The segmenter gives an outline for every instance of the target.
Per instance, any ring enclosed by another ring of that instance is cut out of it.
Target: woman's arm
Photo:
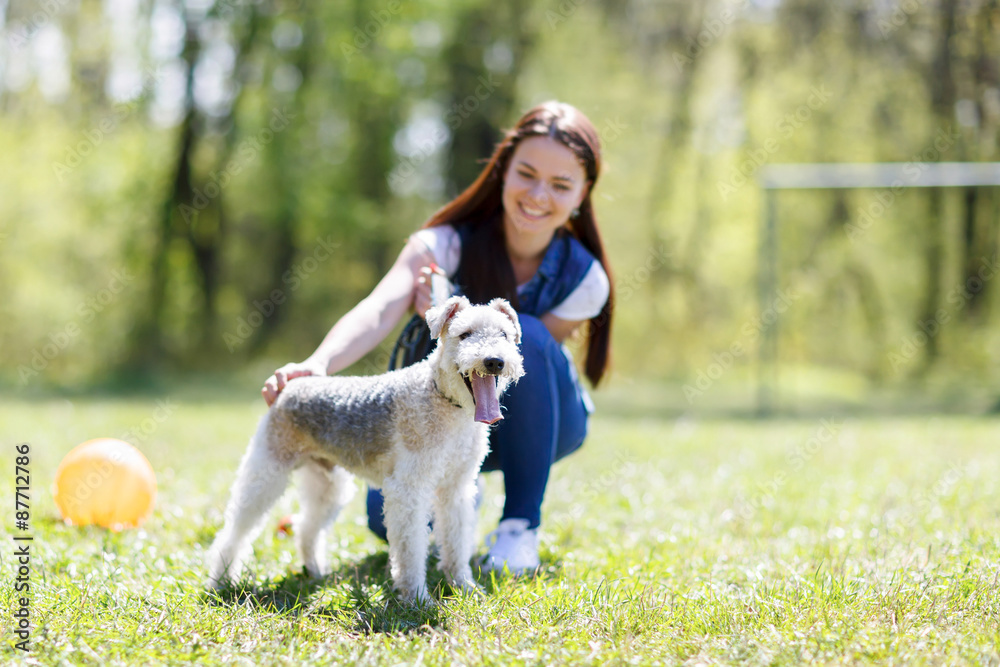
[[[570,321],[561,319],[550,312],[544,314],[539,318],[556,341],[561,344],[581,325],[585,323],[587,320]]]
[[[425,245],[411,238],[404,247],[394,264],[369,295],[342,317],[332,328],[312,355],[301,363],[290,363],[277,370],[265,383],[261,392],[269,406],[290,380],[302,376],[332,374],[347,368],[377,346],[394,328],[413,304],[416,281],[421,269],[435,260]]]
[[[561,344],[581,325],[600,314],[610,294],[610,282],[602,266],[595,259],[579,285],[561,302],[540,318],[555,340]]]
[[[343,370],[357,361],[383,341],[408,311],[413,303],[414,284],[421,268],[434,260],[424,246],[411,240],[404,247],[393,266],[368,296],[342,317],[334,326],[308,360],[322,365],[329,375]]]

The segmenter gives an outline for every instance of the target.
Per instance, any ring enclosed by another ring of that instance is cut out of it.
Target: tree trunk
[[[297,222],[300,217],[300,206],[296,175],[286,166],[291,162],[289,145],[293,140],[289,133],[276,134],[272,146],[276,156],[273,162],[276,168],[273,181],[280,204],[278,215],[270,244],[273,249],[269,263],[269,286],[266,294],[260,296],[261,300],[266,299],[275,286],[283,285],[282,276],[291,269],[297,252],[295,241]],[[292,104],[297,113],[302,113],[305,105],[303,95],[314,66],[313,49],[317,47],[318,40],[315,17],[310,10],[314,7],[310,5],[304,10],[303,27],[303,40],[297,55],[296,63],[303,81],[294,94]],[[248,353],[252,355],[261,349],[275,334],[287,317],[290,308],[287,304],[277,308],[270,316],[265,318],[250,343]]]
[[[646,221],[646,234],[650,248],[661,247],[667,235],[663,229],[662,220],[666,204],[673,193],[671,186],[677,177],[675,165],[682,164],[685,157],[690,155],[693,108],[695,102],[694,87],[698,70],[704,55],[681,62],[674,58],[677,53],[685,53],[688,43],[693,43],[702,27],[704,16],[704,3],[693,3],[690,16],[680,18],[670,31],[671,39],[667,41],[663,54],[671,67],[679,68],[679,77],[674,94],[667,103],[647,202]],[[651,289],[646,291],[647,301],[645,309],[648,330],[658,330],[661,319],[660,311],[663,307],[662,291],[667,280],[678,275],[686,284],[685,293],[689,311],[700,321],[703,317],[705,299],[700,286],[701,251],[710,231],[710,220],[703,203],[715,197],[715,192],[707,192],[706,179],[707,163],[703,157],[697,155],[698,167],[695,187],[702,191],[683,257],[678,259],[682,266],[653,273]]]
[[[496,5],[485,4],[468,9],[460,16],[454,41],[448,46],[445,56],[453,93],[445,114],[451,134],[447,167],[447,197],[455,196],[471,184],[483,168],[483,160],[492,154],[506,123],[510,122],[516,99],[516,79],[534,43],[534,34],[522,18],[528,7],[526,0],[516,0],[503,9]],[[502,41],[511,50],[510,70],[501,74],[485,66],[487,51]]]
[[[924,241],[925,284],[922,303],[918,311],[917,331],[923,331],[927,337],[923,362],[917,369],[917,375],[924,375],[935,362],[940,353],[939,338],[942,324],[937,321],[937,313],[940,303],[944,253],[944,192],[939,188],[931,188],[929,194],[929,205],[926,237]],[[946,127],[954,122],[953,118],[956,99],[956,87],[952,59],[952,44],[956,28],[957,0],[941,0],[939,7],[939,28],[937,45],[931,65],[925,74],[931,95],[931,106],[940,127]],[[924,329],[934,324],[933,333],[928,335]]]
[[[940,188],[930,188],[928,213],[924,252],[925,280],[922,305],[920,307],[917,320],[917,331],[923,332],[926,336],[925,352],[922,364],[917,368],[917,375],[923,375],[931,368],[940,354],[939,337],[943,324],[939,320],[937,313],[941,299],[941,288],[944,254],[944,191]]]
[[[132,370],[145,371],[155,366],[166,354],[160,327],[166,306],[167,286],[169,282],[168,256],[174,235],[174,217],[180,202],[190,201],[191,185],[190,162],[196,134],[193,94],[193,72],[199,49],[195,26],[188,25],[183,57],[186,67],[185,115],[180,127],[177,157],[173,167],[170,190],[161,207],[154,246],[151,252],[148,307],[141,317],[130,345],[131,351],[127,364]]]
[[[979,188],[965,188],[963,202],[963,280],[962,284],[967,302],[962,316],[967,320],[979,320],[982,315],[983,307],[987,300],[986,296],[989,291],[990,281],[982,279],[980,275],[984,262],[989,259],[988,245],[989,241],[980,223],[979,208]]]

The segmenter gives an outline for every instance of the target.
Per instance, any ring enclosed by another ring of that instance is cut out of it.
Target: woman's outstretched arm
[[[425,245],[411,238],[404,247],[394,264],[369,295],[343,316],[332,328],[312,355],[303,362],[287,364],[279,368],[265,383],[261,394],[270,406],[291,379],[302,376],[331,374],[341,371],[360,359],[384,340],[413,305],[415,288],[421,268],[433,263],[434,258]]]

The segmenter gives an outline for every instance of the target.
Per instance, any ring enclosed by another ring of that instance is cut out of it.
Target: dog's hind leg
[[[262,420],[241,462],[225,514],[225,524],[212,545],[209,556],[209,575],[211,584],[216,587],[241,575],[244,561],[250,550],[251,543],[261,530],[264,516],[285,490],[290,473],[296,462],[291,454],[279,455],[268,441],[269,412]]]
[[[475,498],[477,487],[474,474],[448,480],[438,488],[435,498],[435,510],[434,527],[435,537],[440,547],[440,559],[439,568],[446,576],[451,585],[468,592],[480,590],[472,575],[470,560],[474,552],[476,518],[475,513]]]
[[[308,573],[313,577],[320,577],[326,574],[325,532],[328,526],[334,521],[341,510],[353,497],[355,490],[353,482],[353,476],[342,467],[337,466],[327,469],[322,463],[310,462],[303,466],[298,473],[298,483],[300,488],[301,510],[296,519],[294,531],[302,559]]]

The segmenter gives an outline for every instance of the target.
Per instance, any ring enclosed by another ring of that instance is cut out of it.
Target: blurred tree
[[[667,221],[668,207],[680,188],[686,187],[693,165],[696,207],[687,229],[687,240],[682,253],[663,257],[664,267],[650,274],[650,287],[645,293],[646,327],[652,330],[660,327],[667,317],[661,296],[671,281],[678,280],[695,326],[703,324],[710,301],[703,272],[699,268],[703,263],[707,240],[711,235],[712,215],[705,204],[713,198],[715,187],[708,177],[708,156],[694,149],[692,138],[699,99],[696,91],[707,58],[703,57],[713,44],[724,36],[735,17],[734,9],[703,2],[689,3],[661,3],[638,0],[623,3],[609,0],[600,3],[603,14],[619,33],[623,44],[632,50],[651,84],[667,92],[661,114],[647,125],[655,131],[649,139],[655,157],[644,206],[644,234],[649,248],[663,248],[675,245],[676,225]],[[725,13],[726,21],[720,20],[720,13]]]
[[[972,6],[967,21],[964,40],[972,43],[967,47],[969,72],[966,95],[955,104],[959,122],[969,128],[971,148],[970,160],[997,160],[1000,132],[1000,42],[997,38],[996,24],[1000,19],[1000,5],[994,0],[990,0]],[[979,318],[984,324],[988,316],[985,312],[992,283],[982,279],[983,259],[995,256],[1000,238],[996,188],[987,193],[979,188],[968,188],[964,194],[963,238],[962,251],[963,282],[968,305],[965,313],[969,319]]]
[[[222,191],[228,181],[223,176],[231,159],[238,131],[234,116],[244,89],[235,81],[236,92],[230,102],[211,116],[197,104],[195,93],[197,67],[204,66],[207,51],[203,41],[212,34],[211,23],[219,22],[218,7],[201,17],[188,14],[186,20],[184,46],[181,56],[184,66],[184,88],[183,115],[178,133],[176,155],[168,192],[162,206],[155,245],[152,250],[148,309],[136,330],[130,362],[137,368],[146,368],[165,358],[175,363],[183,356],[210,357],[218,349],[216,300],[220,286],[226,226],[226,203]],[[189,348],[171,352],[163,337],[169,287],[180,279],[175,273],[184,268],[168,259],[179,239],[191,255],[200,293],[198,318],[192,324],[195,332]],[[227,22],[227,28],[243,33],[234,42],[234,75],[240,74],[259,34],[258,6],[252,3],[231,14],[237,18]],[[207,155],[208,169],[201,168],[195,163],[200,153]]]
[[[467,185],[517,114],[546,95],[586,101],[596,121],[623,117],[633,128],[605,146],[608,168],[601,204],[620,225],[608,239],[634,299],[621,301],[620,358],[626,371],[682,377],[737,341],[752,349],[759,200],[754,171],[767,162],[954,160],[997,161],[1000,120],[1000,26],[997,0],[942,0],[938,3],[684,2],[645,0],[490,4],[484,0],[320,3],[308,0],[197,3],[179,0],[60,3],[0,2],[0,234],[0,320],[27,322],[0,330],[0,357],[10,369],[34,358],[50,379],[100,377],[119,363],[135,368],[229,366],[253,356],[300,354],[389,267],[405,235],[447,198]],[[907,194],[886,211],[861,243],[846,238],[871,193],[806,194],[794,200],[795,222],[782,230],[782,275],[809,294],[780,325],[807,363],[902,382],[906,374],[886,372],[886,358],[943,307],[955,315],[941,335],[914,349],[907,371],[990,373],[991,315],[1000,291],[977,276],[1000,242],[1000,195],[974,189]],[[135,283],[114,302],[115,313],[87,324],[73,354],[38,356],[107,282],[105,264],[135,271]],[[833,90],[831,102],[785,130],[813,86]],[[141,95],[124,94],[123,81],[148,66],[159,76]],[[336,260],[302,273],[321,241],[337,245]],[[650,364],[643,345],[651,329],[674,337]],[[927,151],[942,128],[958,138],[946,151]],[[647,272],[650,250],[676,249]],[[268,128],[276,113],[291,119],[278,132]],[[51,168],[75,159],[72,175]],[[743,184],[720,197],[735,173]],[[128,120],[97,131],[120,114]]]
[[[998,38],[998,6],[995,0],[965,2],[943,0],[919,12],[901,3],[876,21],[880,35],[890,46],[889,56],[901,59],[921,75],[927,92],[928,109],[934,130],[947,128],[959,136],[956,144],[945,157],[939,150],[937,159],[943,161],[978,161],[997,160],[998,104],[998,63],[1000,59],[1000,42]],[[960,248],[961,258],[958,274],[953,277],[964,286],[966,303],[960,315],[966,318],[981,315],[989,284],[976,277],[984,261],[998,245],[995,208],[980,205],[981,189],[967,188],[961,196],[962,217],[958,239],[947,239],[945,190],[930,189],[923,233],[925,277],[922,302],[916,315],[915,329],[938,319],[943,303],[944,285],[951,282],[946,271],[946,252],[950,244]],[[918,373],[926,373],[941,354],[941,338],[930,335]],[[974,290],[967,288],[970,283],[980,286]]]
[[[500,131],[511,123],[516,114],[517,80],[537,36],[537,28],[524,18],[530,4],[524,0],[514,0],[500,5],[483,2],[472,4],[460,11],[452,38],[443,54],[449,79],[445,117],[451,131],[447,169],[447,195],[455,196],[471,183],[481,170],[485,159],[492,153],[501,136]]]

